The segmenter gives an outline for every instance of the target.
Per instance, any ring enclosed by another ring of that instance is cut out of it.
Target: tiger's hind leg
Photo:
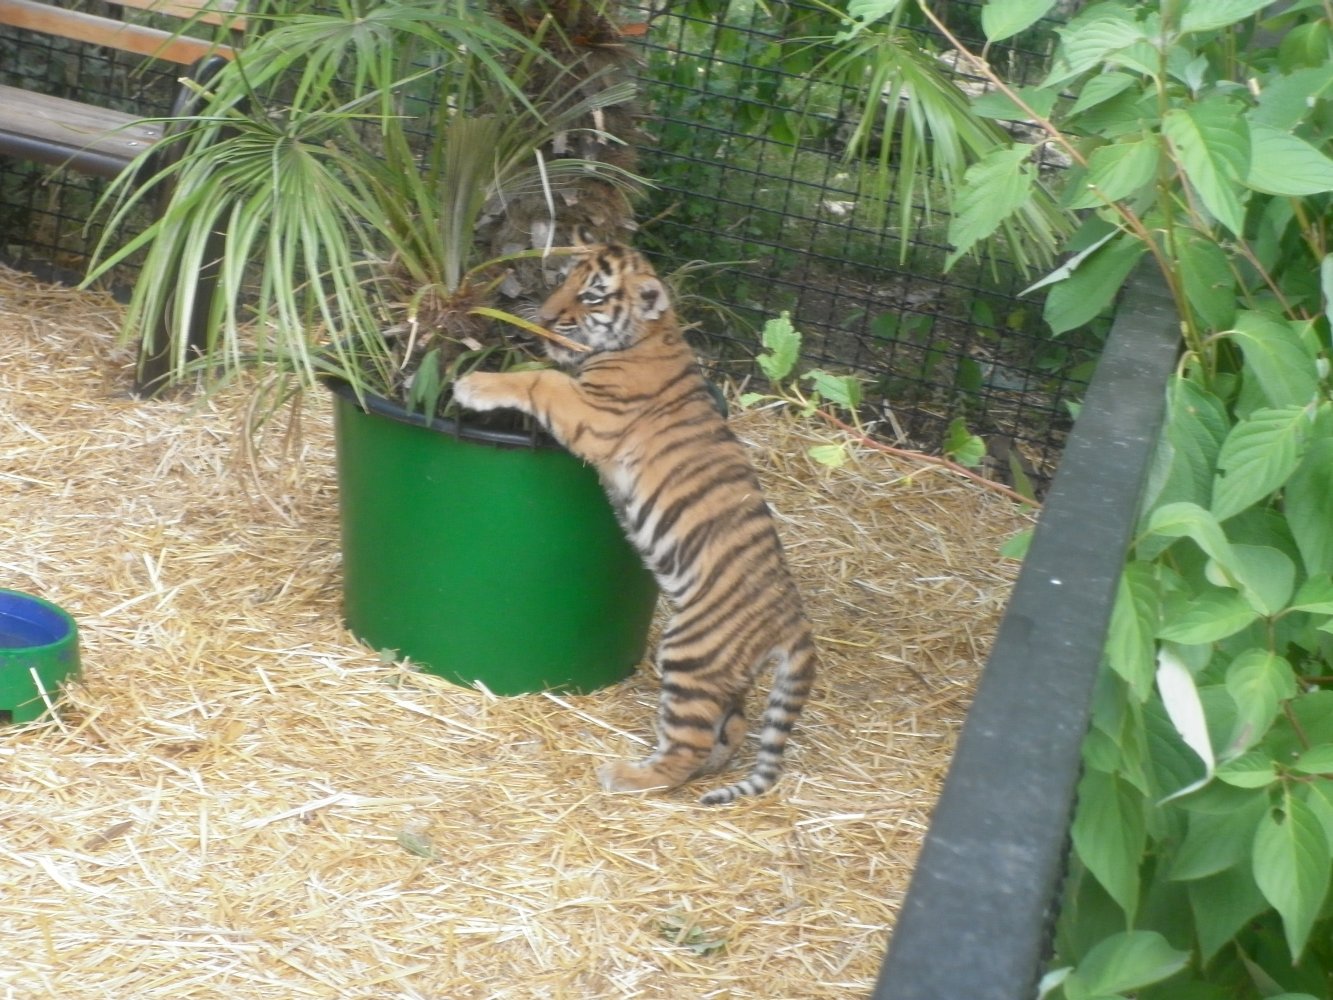
[[[673,669],[665,656],[662,663],[662,680],[658,717],[659,746],[652,755],[640,761],[621,761],[603,766],[598,773],[603,788],[609,791],[624,791],[674,788],[701,774],[715,773],[725,767],[743,740],[747,729],[744,713],[744,695],[730,696],[699,684],[688,673]]]
[[[705,764],[696,772],[696,776],[715,774],[725,769],[736,753],[747,734],[748,726],[745,714],[744,698],[742,697],[732,703],[721,720],[715,735],[713,747]]]

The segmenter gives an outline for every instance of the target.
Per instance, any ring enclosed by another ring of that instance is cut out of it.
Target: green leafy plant
[[[743,408],[768,403],[791,406],[807,418],[828,404],[848,414],[853,423],[858,422],[857,411],[862,402],[862,385],[855,376],[834,374],[822,369],[813,369],[797,375],[801,352],[801,334],[793,325],[787,312],[766,322],[760,336],[764,350],[754,359],[774,390],[770,393],[748,392],[741,395],[738,401]],[[837,468],[847,461],[849,442],[842,441],[812,446],[807,449],[809,456],[824,465]],[[801,382],[808,383],[808,388],[802,388]]]
[[[1158,3],[1105,0],[1082,10],[1063,27],[1051,71],[1034,87],[1012,87],[990,74],[1016,116],[1036,123],[1066,150],[1074,165],[1063,191],[1064,205],[1085,214],[1065,263],[1045,280],[1045,319],[1058,335],[1103,313],[1140,260],[1153,261],[1175,300],[1184,344],[1178,372],[1169,385],[1167,420],[1115,605],[1072,828],[1073,862],[1043,996],[1076,1000],[1132,996],[1146,1000],[1330,997],[1333,962],[1333,669],[1333,386],[1329,378],[1333,308],[1333,157],[1333,7],[1316,0],[1271,6],[1262,0],[1180,0]],[[992,43],[1048,13],[1052,2],[990,0],[981,19]],[[1009,202],[982,197],[992,180],[978,175],[964,204],[980,228],[1000,223]]]
[[[845,10],[817,1],[816,6],[837,18],[834,34],[798,43],[798,47],[831,42],[830,54],[810,68],[813,79],[855,95],[853,125],[847,147],[848,162],[856,161],[858,174],[876,212],[875,224],[890,223],[899,236],[903,260],[920,226],[929,224],[937,203],[950,206],[949,242],[954,246],[945,267],[991,243],[1002,245],[1005,256],[1023,270],[1045,266],[1069,230],[1070,216],[1047,191],[1031,158],[1033,147],[1018,143],[1001,127],[974,112],[950,70],[929,49],[922,32],[909,30],[918,6],[902,0],[850,0]]]
[[[657,929],[659,936],[672,944],[686,949],[698,956],[707,956],[721,953],[726,950],[728,943],[726,936],[719,932],[708,930],[699,926],[693,916],[687,913],[671,912],[660,918]]]
[[[173,121],[164,151],[112,184],[106,202],[111,221],[90,281],[141,251],[145,256],[124,323],[132,338],[151,331],[161,316],[173,332],[163,376],[170,382],[201,372],[224,379],[243,367],[272,366],[303,387],[328,374],[349,382],[358,393],[394,398],[433,412],[459,369],[475,363],[512,364],[524,351],[498,324],[541,332],[515,313],[546,291],[541,261],[560,243],[617,236],[633,217],[627,199],[632,159],[621,147],[633,124],[623,109],[633,88],[601,53],[617,28],[605,15],[606,0],[479,4],[408,0],[344,0],[332,6],[295,3],[254,19],[260,28],[204,90],[198,115]],[[155,198],[164,206],[154,223],[137,235],[122,237],[138,206]],[[192,314],[203,309],[207,341],[190,343],[186,333]],[[215,273],[215,293],[200,277]]]
[[[968,467],[974,467],[980,464],[986,453],[986,448],[983,440],[969,431],[961,417],[952,419],[948,427],[943,448],[944,454],[961,465]]]

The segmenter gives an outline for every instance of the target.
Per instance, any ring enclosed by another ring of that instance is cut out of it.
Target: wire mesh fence
[[[751,374],[763,323],[785,311],[803,335],[803,363],[857,374],[867,385],[867,415],[877,433],[911,447],[940,451],[955,420],[987,441],[988,473],[1006,481],[1025,475],[1041,488],[1052,470],[1101,343],[1088,331],[1053,339],[1040,326],[1040,300],[1016,294],[1033,279],[1000,255],[962,261],[946,272],[945,217],[918,210],[910,240],[902,241],[893,223],[899,208],[871,193],[852,146],[853,90],[811,80],[810,71],[829,55],[828,14],[810,2],[762,3],[755,0],[627,3],[627,18],[647,24],[630,42],[640,47],[641,105],[653,142],[641,152],[641,170],[653,185],[642,208],[639,242],[666,269],[689,268],[683,312],[696,323],[699,342],[724,372],[741,377]],[[0,156],[0,260],[77,276],[98,233],[92,210],[104,182]],[[175,90],[174,73],[102,50],[0,27],[0,81],[150,115],[167,114]],[[1017,80],[1040,72],[1050,48],[1050,31],[1032,31],[1023,45],[989,53],[992,63]],[[938,5],[965,39],[977,37],[978,5],[955,0]],[[876,136],[856,147],[861,156],[878,156],[892,137]],[[923,45],[942,49],[927,27],[920,27]],[[109,5],[87,0],[81,6],[106,13]]]
[[[0,260],[50,276],[76,280],[83,271],[99,232],[94,207],[107,182],[72,171],[56,171],[42,164],[0,155]],[[8,26],[0,26],[0,83],[145,116],[160,116],[170,113],[177,74],[166,67],[123,52]],[[114,10],[105,3],[69,4],[102,15]]]
[[[678,265],[693,259],[732,263],[691,283],[699,296],[725,306],[727,319],[701,311],[702,328],[724,357],[752,357],[763,321],[786,311],[803,334],[803,359],[810,364],[848,370],[865,378],[881,433],[931,451],[940,449],[955,418],[986,439],[992,474],[1006,480],[1024,472],[1041,484],[1052,468],[1101,343],[1092,333],[1054,340],[1041,328],[1040,299],[1017,294],[1034,279],[1000,256],[961,262],[946,272],[945,216],[926,217],[918,204],[912,235],[904,242],[893,224],[900,207],[872,193],[857,154],[879,157],[882,135],[854,148],[851,135],[858,94],[852,87],[812,82],[810,72],[834,52],[828,15],[815,4],[673,3],[652,17],[644,46],[645,101],[658,142],[643,163],[654,184],[641,241]],[[1024,38],[1026,44],[988,53],[1011,80],[1030,79],[1044,72],[1054,37],[1048,24]],[[975,40],[979,32],[979,4],[939,3],[964,41]],[[928,50],[946,51],[926,24],[913,27]],[[963,75],[958,81],[965,90],[979,83]]]

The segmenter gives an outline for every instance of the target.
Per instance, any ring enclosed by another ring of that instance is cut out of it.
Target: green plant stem
[[[1174,262],[1181,260],[1175,223],[1175,215],[1171,210],[1171,180],[1169,175],[1175,160],[1158,156],[1157,204],[1161,210],[1167,259]],[[1199,355],[1201,361],[1211,370],[1206,357],[1202,352],[1203,343],[1192,312],[1182,292],[1173,286],[1172,291],[1180,318],[1180,328],[1188,349]],[[1158,72],[1153,77],[1156,93],[1159,120],[1165,120],[1169,107],[1169,98],[1164,83],[1167,77],[1167,48],[1163,45],[1158,47]],[[1167,32],[1168,5],[1163,5],[1161,30],[1164,38]],[[1160,255],[1156,255],[1159,265],[1165,273],[1172,274],[1178,270],[1173,266],[1168,268]],[[1188,185],[1184,185],[1186,193],[1188,199]],[[1204,225],[1200,228],[1205,232],[1208,227]],[[1169,142],[1164,135],[1163,142]]]
[[[1327,250],[1322,231],[1319,227],[1311,225],[1302,200],[1297,198],[1288,199],[1292,206],[1294,217],[1298,220],[1302,237],[1315,260],[1320,260],[1327,254]]]
[[[1290,699],[1283,702],[1282,707],[1283,714],[1291,727],[1301,745],[1303,750],[1308,750],[1311,746],[1311,742],[1293,711],[1291,705]]]

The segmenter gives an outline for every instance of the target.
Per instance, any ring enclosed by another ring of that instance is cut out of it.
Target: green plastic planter
[[[63,682],[78,677],[80,672],[77,627],[70,615],[55,604],[19,591],[0,589],[0,722],[22,723],[38,719],[47,711],[47,698],[54,700]]]
[[[345,621],[352,633],[374,648],[394,651],[429,672],[466,686],[478,681],[493,693],[506,695],[553,689],[586,692],[623,680],[643,658],[657,593],[656,584],[622,534],[593,470],[551,442],[539,443],[526,435],[468,429],[453,422],[408,414],[393,404],[370,397],[364,410],[346,386],[332,381],[343,552]]]

